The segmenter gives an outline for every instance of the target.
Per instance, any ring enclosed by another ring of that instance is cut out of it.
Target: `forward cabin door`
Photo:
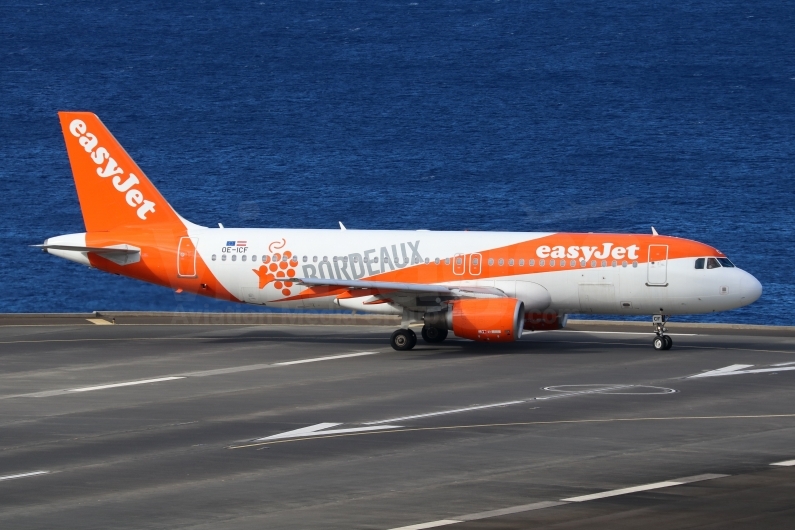
[[[182,237],[180,240],[178,250],[177,262],[178,267],[177,272],[179,277],[196,277],[196,249],[198,242],[198,238]]]
[[[656,285],[663,286],[667,285],[667,273],[668,245],[650,245],[648,255],[648,266],[647,281],[649,285]]]

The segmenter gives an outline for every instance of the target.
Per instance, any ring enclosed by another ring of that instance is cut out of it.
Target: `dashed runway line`
[[[39,398],[74,393],[102,390],[184,379],[194,377],[203,377],[279,367],[364,356],[375,355],[382,352],[376,351],[367,351],[314,358],[263,364],[250,365],[184,373],[142,380],[103,384],[77,388],[51,390],[24,394],[0,396],[0,399],[7,399],[25,397],[35,397]]]
[[[46,471],[40,470],[42,471],[36,471],[24,473],[10,475],[0,476],[0,481],[4,481],[35,476],[46,474],[50,474],[50,471]]]
[[[395,528],[390,530],[418,530],[455,524],[463,522],[483,519],[559,506],[576,503],[592,501],[617,496],[677,486],[681,485],[727,477],[730,476],[723,474],[704,474],[682,478],[612,490],[586,495],[567,498],[556,501],[545,501],[460,516]]]

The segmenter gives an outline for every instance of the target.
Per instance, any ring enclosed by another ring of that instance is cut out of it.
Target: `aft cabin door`
[[[182,237],[179,242],[178,255],[178,277],[196,277],[196,249],[198,242],[198,238]]]
[[[649,285],[654,285],[663,286],[667,285],[667,271],[668,249],[668,245],[650,245],[648,257],[648,273],[647,280]]]

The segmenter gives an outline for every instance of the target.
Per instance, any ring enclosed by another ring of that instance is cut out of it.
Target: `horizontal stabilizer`
[[[83,252],[91,252],[109,260],[119,265],[127,265],[140,261],[140,248],[131,245],[125,244],[114,245],[105,247],[96,247],[60,244],[44,244],[31,246],[39,248],[47,252],[51,250],[60,251]]]

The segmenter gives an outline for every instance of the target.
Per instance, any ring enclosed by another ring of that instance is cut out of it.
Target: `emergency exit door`
[[[198,238],[182,237],[180,240],[178,250],[177,262],[178,267],[177,271],[179,277],[196,277],[196,247],[198,242]]]

